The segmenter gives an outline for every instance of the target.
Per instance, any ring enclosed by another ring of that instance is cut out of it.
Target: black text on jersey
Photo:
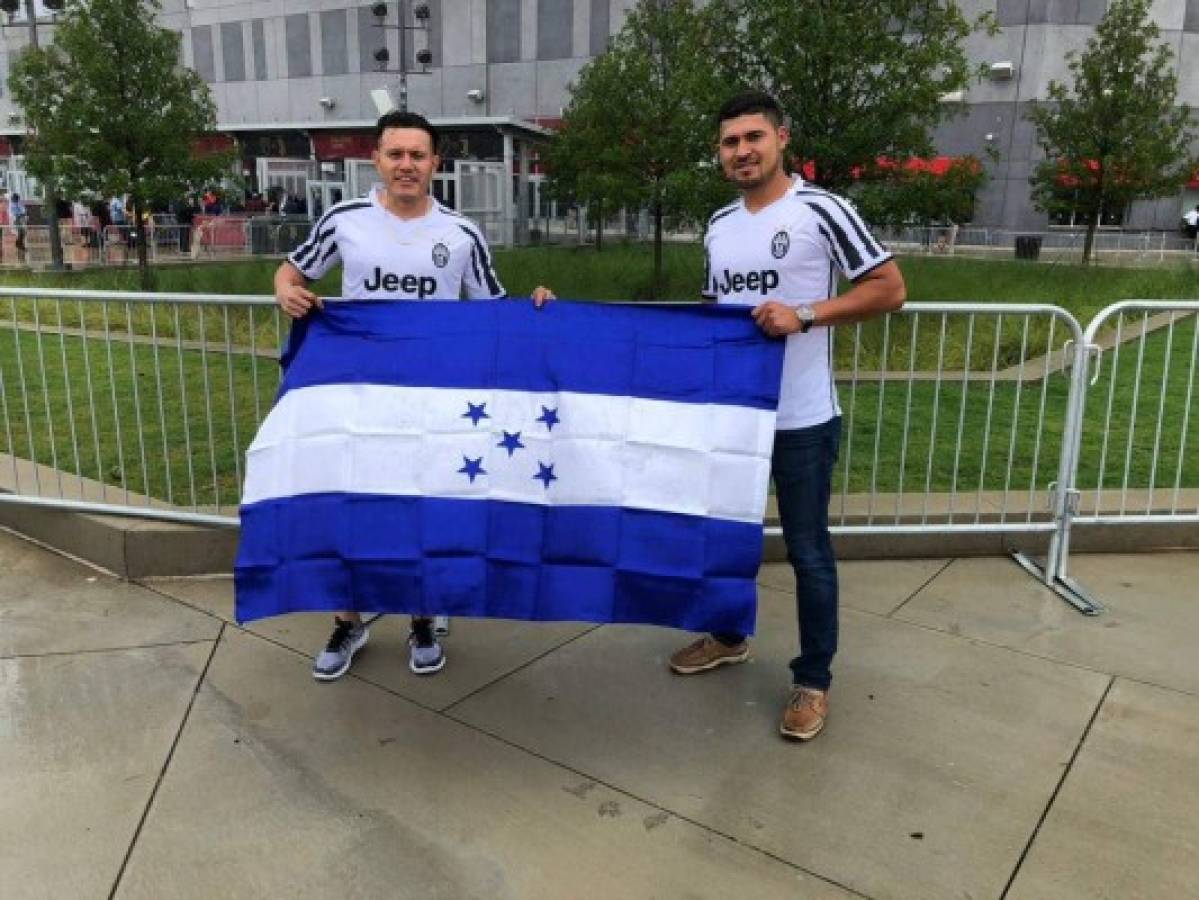
[[[419,300],[434,296],[437,289],[437,280],[432,277],[408,274],[402,275],[382,271],[381,267],[375,267],[372,276],[367,278],[363,285],[366,290],[372,292],[382,290],[390,292],[401,291],[408,294],[417,294]]]
[[[722,273],[713,273],[713,284],[714,292],[727,295],[744,291],[758,291],[764,296],[779,286],[779,271],[772,269],[753,271],[748,273],[732,272],[726,268]]]

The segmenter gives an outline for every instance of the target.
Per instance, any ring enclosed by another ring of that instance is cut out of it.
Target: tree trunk
[[[153,279],[149,264],[147,240],[148,232],[145,226],[144,215],[144,201],[135,195],[132,199],[134,221],[134,229],[139,271],[139,279],[142,290],[148,292],[153,290]]]
[[[1082,260],[1083,266],[1089,263],[1093,247],[1095,233],[1099,224],[1100,216],[1100,209],[1096,209],[1088,216],[1087,228],[1084,241]]]
[[[603,212],[603,202],[601,200],[596,203],[595,223],[596,227],[595,248],[597,252],[602,250],[604,217]]]
[[[661,202],[656,202],[653,208],[654,228],[654,264],[653,285],[651,294],[653,299],[659,299],[663,291],[663,211]]]

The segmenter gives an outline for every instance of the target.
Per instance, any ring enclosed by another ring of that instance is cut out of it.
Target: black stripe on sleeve
[[[330,219],[341,213],[357,209],[368,208],[372,205],[369,201],[352,201],[332,208],[326,212],[313,229],[308,239],[289,255],[288,259],[302,271],[312,264],[316,259],[321,246],[328,237],[336,231],[336,224],[330,224]]]
[[[851,280],[855,284],[880,267],[893,259],[893,255],[888,251],[884,251],[884,255],[868,267],[855,275]]]
[[[844,260],[848,263],[848,267],[843,267],[846,272],[855,271],[862,266],[862,258],[853,242],[834,218],[820,203],[812,201],[804,201],[828,226],[842,252]]]
[[[493,271],[488,253],[485,246],[480,238],[473,230],[463,223],[458,223],[460,228],[471,238],[478,252],[481,265],[488,289],[493,296],[499,297],[505,293]]]
[[[844,201],[834,195],[828,195],[830,199],[838,206],[855,231],[868,257],[879,256],[883,251],[866,229],[865,224],[853,209],[848,206]]]
[[[708,227],[710,227],[718,221],[736,211],[737,205],[735,204],[718,211],[712,215],[708,222]]]
[[[817,228],[829,246],[830,255],[838,267],[844,271],[848,271],[845,260],[842,256],[839,248],[829,232],[822,224],[818,224]]]
[[[476,248],[472,244],[470,253],[471,263],[475,281],[476,283],[481,285],[483,282],[480,273]]]
[[[328,259],[331,256],[338,251],[338,244],[334,240],[320,259],[320,264],[323,265]]]

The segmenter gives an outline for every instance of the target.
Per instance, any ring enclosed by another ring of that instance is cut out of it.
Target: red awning
[[[311,135],[317,159],[323,161],[334,161],[348,159],[369,159],[376,145],[373,132],[362,131],[356,132],[313,131]]]
[[[236,143],[231,135],[223,133],[210,133],[195,138],[192,143],[193,152],[198,156],[205,156],[235,150]]]
[[[943,156],[938,156],[931,158],[912,157],[902,163],[902,169],[911,172],[927,172],[939,177],[943,176],[957,163],[965,157]],[[885,157],[879,157],[876,161],[878,168],[885,170],[893,169],[897,166],[894,161]],[[814,177],[815,171],[814,163],[810,161],[803,165],[801,172],[804,178],[810,180]],[[852,174],[855,179],[859,178],[861,173],[860,168],[855,168]]]

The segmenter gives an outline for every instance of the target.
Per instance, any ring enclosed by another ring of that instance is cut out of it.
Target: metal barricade
[[[913,303],[877,321],[831,330],[829,347],[843,414],[843,435],[829,515],[835,534],[955,534],[1049,537],[1044,565],[1017,553],[1020,563],[1083,613],[1102,609],[1068,574],[1072,528],[1129,523],[1199,524],[1199,414],[1193,414],[1199,358],[1199,301],[1126,301],[1107,308],[1084,330],[1066,310],[1045,304]],[[278,388],[277,356],[286,323],[270,296],[209,296],[0,287],[0,501],[206,524],[236,525],[244,453]]]
[[[966,532],[1000,534],[1052,533],[1057,526],[1052,485],[1062,482],[1063,426],[1075,401],[1071,374],[1083,331],[1072,315],[1056,306],[1033,304],[910,303],[899,312],[873,322],[835,329],[832,344],[843,419],[841,452],[830,513],[834,533],[909,534]]]
[[[1199,361],[1199,300],[1126,300],[1103,309],[1087,327],[1084,337],[1091,359],[1087,407],[1075,437],[1078,447],[1071,482],[1075,493],[1072,524],[1081,526],[1105,524],[1199,524],[1199,417],[1192,408],[1197,399],[1196,368]],[[1063,550],[1068,551],[1068,529]]]
[[[0,288],[0,492],[0,501],[206,524],[235,525],[244,453],[279,386],[276,360],[284,325],[271,296],[216,296],[15,288]]]

